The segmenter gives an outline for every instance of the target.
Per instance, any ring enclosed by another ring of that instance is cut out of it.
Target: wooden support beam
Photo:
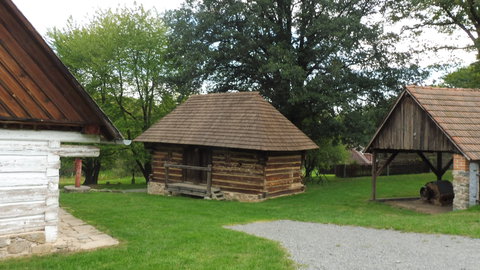
[[[377,170],[376,166],[377,160],[377,153],[374,151],[373,150],[372,157],[372,200],[375,201],[376,199],[376,183],[377,173],[376,175]]]
[[[437,178],[439,173],[440,172],[438,172],[436,167],[434,166],[433,165],[430,161],[421,151],[417,151],[417,154],[420,156],[424,163],[426,163],[432,171],[433,173],[437,175]]]
[[[75,187],[79,188],[81,186],[81,182],[82,166],[82,159],[77,158],[76,160],[75,158],[75,173],[76,171],[75,180]]]
[[[443,168],[442,161],[442,152],[437,152],[437,164],[436,168],[437,172],[436,177],[437,175],[437,180],[442,180],[442,178],[443,174],[441,173]]]
[[[446,162],[448,163],[441,169],[440,173],[442,176],[442,178],[445,173],[453,163],[453,158],[448,161],[450,162]]]
[[[386,160],[384,164],[379,167],[376,171],[376,175],[379,176],[381,174],[385,167],[389,165],[394,159],[398,154],[399,152],[397,151],[393,153],[392,154],[387,160]]]
[[[164,163],[165,171],[165,188],[168,187],[169,175],[169,166],[167,165],[170,165],[166,162]]]
[[[375,201],[376,199],[376,187],[377,177],[381,174],[385,167],[389,165],[399,153],[399,151],[393,152],[387,160],[378,169],[377,166],[377,155],[376,151],[373,151],[372,156],[372,200]]]
[[[210,198],[212,193],[211,194],[212,180],[212,176],[211,169],[212,165],[210,163],[207,168],[208,168],[207,173],[207,197]]]

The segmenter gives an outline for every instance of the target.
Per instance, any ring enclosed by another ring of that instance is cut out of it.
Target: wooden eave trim
[[[18,18],[22,24],[41,48],[44,50],[47,55],[47,57],[51,59],[54,65],[58,68],[68,81],[72,84],[72,88],[76,90],[84,99],[89,107],[94,111],[105,126],[109,134],[108,134],[111,139],[124,139],[120,132],[113,124],[107,116],[86,92],[83,88],[78,82],[68,69],[61,61],[36,30],[26,18],[15,5],[11,0],[4,1],[5,5],[9,8],[14,17]]]
[[[140,142],[152,144],[176,145],[181,146],[192,146],[208,148],[230,149],[236,149],[246,151],[251,151],[272,152],[297,152],[313,150],[318,149],[318,147],[314,148],[309,148],[311,147],[305,148],[298,148],[290,150],[284,150],[286,149],[281,150],[266,148],[265,147],[261,148],[249,148],[231,147],[219,145],[209,145],[189,144],[173,143],[158,141],[153,141],[140,139],[140,140],[136,138],[132,141],[135,142]]]
[[[394,110],[400,102],[405,95],[407,91],[407,88],[404,89],[404,90],[399,96],[391,108],[389,112],[383,120],[381,124],[370,141],[367,145],[364,152],[367,153],[372,153],[372,152],[371,146],[379,134],[382,130],[384,126],[392,114]]]
[[[409,95],[415,102],[427,115],[433,122],[442,132],[459,152],[469,160],[471,160],[471,157],[467,156],[461,147],[456,143],[455,142],[448,133],[432,116],[423,106],[418,100],[410,91],[407,86],[406,91]]]

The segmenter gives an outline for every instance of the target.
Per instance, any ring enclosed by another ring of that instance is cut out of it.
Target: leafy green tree
[[[378,8],[383,2],[379,0],[268,0],[248,1],[226,0],[189,0],[179,9],[168,12],[164,19],[171,30],[168,35],[170,40],[169,61],[175,66],[181,66],[171,81],[186,93],[193,92],[201,86],[208,91],[223,92],[232,90],[245,91],[258,91],[298,127],[315,140],[335,141],[338,137],[356,141],[356,133],[365,133],[362,121],[350,123],[347,130],[344,120],[349,118],[339,116],[363,110],[364,106],[374,106],[384,103],[388,95],[400,91],[405,83],[418,82],[422,78],[415,65],[410,64],[408,54],[394,53],[394,47],[397,37],[390,33],[385,34],[381,22],[369,20],[369,16],[377,14]]]
[[[460,48],[476,50],[477,60],[480,60],[480,1],[476,0],[389,0],[385,6],[386,10],[390,11],[390,16],[395,22],[405,18],[414,19],[417,23],[411,28],[419,30],[426,28],[433,28],[445,33],[451,33],[456,30],[461,30],[471,40],[472,44],[466,48]],[[451,47],[454,50],[459,48]],[[441,47],[446,47],[442,45]]]
[[[167,90],[165,83],[165,75],[168,69],[164,58],[167,46],[166,29],[159,15],[151,10],[147,11],[141,6],[136,6],[132,9],[126,8],[115,10],[98,11],[94,17],[86,24],[82,26],[75,24],[71,18],[68,25],[65,29],[54,29],[48,33],[52,46],[62,60],[85,87],[124,135],[128,139],[132,139],[148,128],[152,123],[171,110],[175,105],[171,92]],[[147,180],[151,170],[150,158],[142,144],[133,143],[129,148],[130,155],[121,154],[114,157],[130,159],[132,163],[136,164],[143,175]],[[100,158],[86,164],[98,172],[102,159],[108,162],[105,155]]]
[[[476,62],[466,67],[461,68],[456,71],[449,74],[444,77],[444,84],[449,87],[473,88],[480,88],[480,62]]]

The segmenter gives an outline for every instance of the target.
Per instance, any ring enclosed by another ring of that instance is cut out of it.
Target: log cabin
[[[465,209],[479,203],[479,182],[480,138],[480,89],[450,88],[426,87],[412,85],[405,88],[389,112],[366,148],[366,152],[372,153],[372,199],[377,200],[376,191],[377,177],[388,164],[400,153],[416,153],[429,167],[436,176],[437,180],[441,180],[446,171],[453,165],[453,185],[454,195],[453,210]],[[381,165],[378,159],[379,155],[390,155]],[[449,157],[449,161],[444,163],[445,156]],[[427,154],[435,156],[435,158],[428,158]],[[433,179],[425,179],[426,183]]]
[[[95,144],[105,142],[113,143],[117,142],[124,143],[122,135],[62,63],[34,28],[10,0],[1,0],[0,5],[0,257],[27,254],[42,244],[53,242],[57,239],[59,198],[59,170],[61,157],[94,157],[99,155],[99,148],[83,144]]]
[[[136,138],[135,141],[144,142],[152,151],[153,174],[148,186],[148,193],[153,194],[179,193],[221,199],[247,201],[256,201],[303,192],[304,188],[302,181],[302,162],[306,151],[319,147],[279,112],[257,92],[239,92],[237,93],[221,93],[191,96],[188,100]]]

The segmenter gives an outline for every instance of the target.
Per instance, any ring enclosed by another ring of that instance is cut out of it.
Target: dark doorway
[[[211,164],[212,160],[211,150],[209,149],[199,147],[195,147],[185,147],[183,155],[184,163],[185,165],[206,167]],[[184,175],[184,181],[189,182],[196,184],[207,184],[207,171],[189,170],[184,170],[183,177]]]

